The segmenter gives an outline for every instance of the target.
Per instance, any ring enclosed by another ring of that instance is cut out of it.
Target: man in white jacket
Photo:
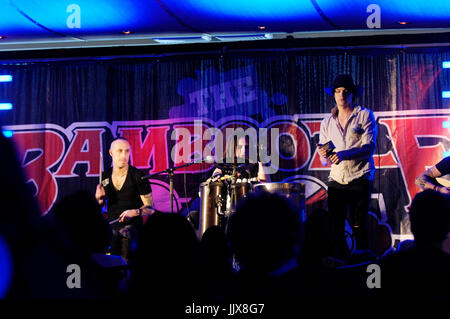
[[[373,157],[376,147],[377,126],[373,112],[367,108],[354,104],[354,98],[362,94],[362,87],[355,85],[351,76],[343,74],[336,77],[332,86],[326,89],[327,93],[334,97],[336,106],[331,110],[331,114],[324,119],[321,124],[318,151],[323,166],[331,166],[328,184],[328,207],[332,222],[331,229],[334,247],[331,253],[336,257],[345,257],[348,252],[344,234],[346,217],[348,219],[352,227],[357,249],[369,250],[369,241],[367,229],[367,216],[375,170]]]

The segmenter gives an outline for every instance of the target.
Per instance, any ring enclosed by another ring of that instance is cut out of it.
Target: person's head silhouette
[[[288,199],[276,194],[261,191],[250,195],[240,202],[235,213],[230,216],[227,228],[227,234],[232,250],[236,257],[242,269],[267,273],[275,273],[281,270],[288,264],[297,259],[300,249],[302,237],[302,225],[299,211],[292,204]]]

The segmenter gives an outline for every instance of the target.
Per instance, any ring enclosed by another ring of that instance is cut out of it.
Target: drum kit
[[[238,178],[240,170],[248,170],[249,166],[255,164],[216,164],[216,166],[224,172],[228,172],[232,171],[231,175],[223,175],[219,178],[211,178],[210,180],[200,184],[200,195],[201,205],[198,228],[198,235],[200,239],[204,233],[210,226],[218,226],[224,230],[227,218],[236,211],[237,203],[243,199],[251,193],[258,192],[263,192],[276,193],[291,200],[293,204],[297,207],[303,221],[306,219],[305,204],[305,184],[301,183],[287,183],[279,182],[261,183],[247,179],[242,179]]]

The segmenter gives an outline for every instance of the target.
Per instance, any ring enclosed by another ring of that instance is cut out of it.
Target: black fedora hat
[[[347,89],[353,93],[354,97],[357,97],[363,94],[363,87],[359,85],[354,84],[352,76],[348,74],[341,74],[337,76],[336,76],[331,87],[329,87],[325,88],[325,90],[330,96],[334,96],[334,90],[339,87],[343,87]]]

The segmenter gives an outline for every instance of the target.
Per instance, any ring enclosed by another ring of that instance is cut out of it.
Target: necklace
[[[113,174],[117,177],[124,177],[127,173],[128,172],[125,173],[120,175],[118,174]]]
[[[125,181],[125,178],[127,174],[128,170],[126,172],[121,175],[115,174],[113,172],[112,177],[114,187],[119,191],[122,187]]]
[[[113,176],[117,178],[122,178],[126,176],[128,171],[127,169],[123,174],[118,174],[113,172]]]

